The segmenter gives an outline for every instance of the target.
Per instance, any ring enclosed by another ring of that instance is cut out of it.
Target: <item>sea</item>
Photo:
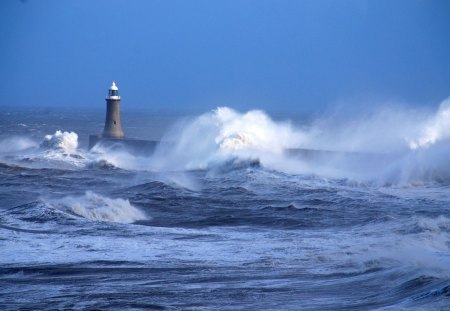
[[[0,310],[450,310],[450,105],[448,99],[431,111],[386,107],[366,114],[352,115],[330,114],[305,120],[288,116],[272,116],[260,110],[238,111],[227,106],[197,114],[181,115],[122,110],[122,124],[126,137],[162,141],[153,154],[133,153],[125,147],[98,145],[88,150],[88,135],[102,133],[105,118],[103,109],[72,110],[67,108],[5,108],[0,111]]]

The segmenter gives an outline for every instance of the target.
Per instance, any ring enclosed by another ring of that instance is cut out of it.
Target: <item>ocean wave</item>
[[[78,135],[74,132],[62,132],[61,130],[57,130],[54,134],[50,135],[46,135],[40,146],[45,149],[52,149],[61,150],[69,154],[75,152],[78,147]]]
[[[86,168],[91,169],[117,169],[117,167],[113,164],[104,159],[100,159],[98,160],[94,160],[86,165]]]
[[[442,233],[446,233],[450,232],[450,218],[440,215],[439,217],[435,218],[418,218],[413,225],[413,229],[410,231],[419,233],[422,232],[428,232],[440,234]]]
[[[325,117],[300,127],[295,127],[288,121],[276,121],[262,111],[256,110],[240,113],[228,107],[220,107],[212,111],[193,118],[180,121],[163,138],[153,155],[137,155],[125,148],[98,145],[89,151],[78,148],[78,136],[76,132],[58,130],[54,134],[46,135],[38,150],[34,141],[24,138],[11,138],[0,142],[0,152],[12,152],[16,159],[2,162],[33,167],[104,169],[120,168],[126,170],[159,172],[165,174],[176,171],[206,170],[212,174],[226,174],[233,171],[251,168],[261,168],[294,175],[320,176],[326,178],[347,180],[351,183],[372,183],[382,186],[400,185],[405,186],[415,186],[430,183],[450,183],[450,170],[447,159],[450,152],[450,99],[446,99],[434,114],[422,115],[403,109],[381,109],[367,116],[355,116],[354,120],[330,120]]]
[[[346,122],[329,121],[313,122],[309,127],[295,128],[288,122],[278,122],[271,119],[267,114],[258,110],[240,113],[226,107],[221,107],[213,111],[179,123],[162,140],[170,143],[159,146],[152,157],[132,161],[127,156],[115,157],[115,165],[162,172],[177,170],[207,170],[220,173],[251,167],[255,163],[264,168],[294,175],[313,175],[388,186],[393,185],[413,185],[431,182],[450,183],[450,171],[446,161],[450,146],[444,135],[427,148],[411,150],[408,138],[419,134],[425,123],[416,113],[398,109],[383,109],[368,116]],[[442,104],[436,121],[441,129],[446,123],[447,104]]]
[[[98,221],[104,221],[124,223],[132,223],[141,220],[148,220],[151,218],[140,210],[132,205],[128,200],[119,198],[115,199],[102,196],[91,191],[87,191],[84,196],[67,196],[60,199],[53,199],[47,200],[43,199],[46,204],[57,209],[91,220]]]
[[[64,132],[59,130],[51,135],[46,135],[40,145],[30,138],[24,137],[13,137],[0,141],[0,161],[8,165],[13,165],[25,168],[32,168],[39,169],[43,168],[66,169],[81,167],[86,163],[86,154],[83,150],[78,150],[78,135],[73,132]]]
[[[239,113],[227,107],[221,107],[210,112],[189,120],[185,120],[175,125],[173,129],[166,134],[163,140],[171,143],[160,145],[151,159],[150,167],[155,170],[184,170],[207,169],[219,163],[227,163],[234,158],[247,159],[261,159],[261,155],[265,153],[281,154],[284,149],[292,147],[300,143],[302,138],[300,134],[294,130],[289,122],[275,122],[268,115],[261,111],[255,110],[244,113]]]

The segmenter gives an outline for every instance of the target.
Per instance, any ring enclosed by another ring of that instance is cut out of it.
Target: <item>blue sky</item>
[[[420,106],[435,106],[450,94],[450,1],[414,0],[344,0],[340,1],[318,0],[251,0],[135,0],[131,1],[97,0],[62,1],[58,0],[1,0],[0,5],[0,34],[2,43],[0,51],[0,106],[19,106],[104,107],[104,98],[112,79],[117,81],[122,97],[122,109],[142,108],[154,111],[206,111],[219,106],[228,106],[241,110],[259,108],[270,112],[299,113],[318,112],[339,102],[359,98],[354,104],[374,100],[396,100]]]

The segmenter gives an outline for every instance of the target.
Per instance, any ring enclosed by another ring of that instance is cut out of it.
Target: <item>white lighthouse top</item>
[[[113,81],[111,86],[109,90],[118,90],[118,88],[115,83],[115,81]]]
[[[106,99],[119,100],[120,100],[120,97],[118,92],[118,88],[115,83],[115,81],[113,81],[112,84],[109,89],[108,96],[107,95]]]

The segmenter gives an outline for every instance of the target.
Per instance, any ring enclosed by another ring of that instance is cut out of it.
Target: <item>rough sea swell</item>
[[[313,122],[309,127],[297,128],[288,122],[276,122],[262,112],[254,111],[243,114],[224,108],[178,123],[162,139],[166,141],[153,156],[135,156],[123,150],[109,150],[99,146],[89,151],[79,145],[77,132],[96,132],[95,128],[67,128],[52,135],[38,135],[34,114],[2,114],[2,127],[8,127],[0,142],[0,309],[5,310],[106,309],[229,310],[356,310],[386,309],[446,310],[450,305],[450,111],[445,101],[436,113],[428,116],[384,110],[339,126],[331,119]],[[286,152],[290,147],[340,151],[307,158],[294,156]],[[49,118],[46,123],[59,123]]]

